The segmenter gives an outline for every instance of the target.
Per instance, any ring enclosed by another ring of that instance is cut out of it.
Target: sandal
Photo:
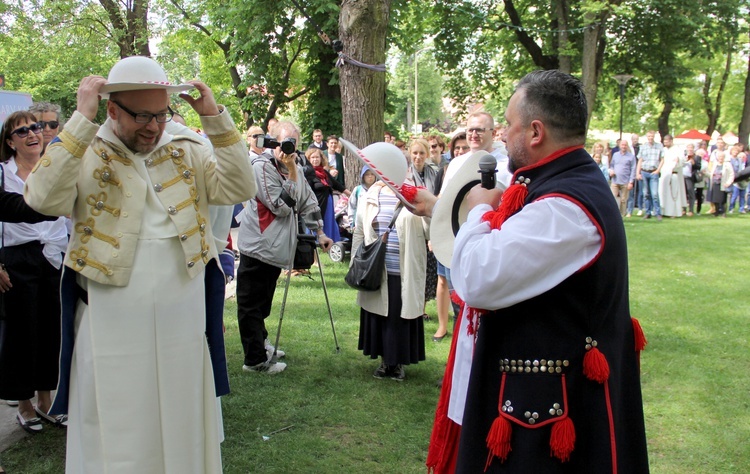
[[[16,417],[19,424],[23,429],[29,433],[34,434],[41,432],[43,428],[42,426],[41,419],[37,417],[27,420],[24,418],[20,412],[18,412]]]
[[[50,415],[44,412],[35,406],[35,411],[40,418],[49,423],[55,426],[63,428],[67,428],[68,419],[68,415]]]

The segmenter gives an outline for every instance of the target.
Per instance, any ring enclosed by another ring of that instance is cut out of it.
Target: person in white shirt
[[[629,315],[627,246],[621,215],[600,170],[583,147],[586,138],[587,106],[582,82],[557,70],[539,71],[526,75],[518,85],[506,108],[508,150],[513,181],[508,190],[472,188],[465,199],[470,211],[456,238],[450,267],[457,294],[464,302],[445,376],[426,465],[436,473],[515,472],[609,472],[648,473],[648,463],[637,353],[646,344],[639,326]],[[428,193],[419,190],[414,203],[417,214],[430,215],[436,199]]]

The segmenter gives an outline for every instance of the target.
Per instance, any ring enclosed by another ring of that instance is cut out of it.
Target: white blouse
[[[3,242],[6,247],[16,246],[35,241],[41,242],[44,246],[43,253],[48,262],[57,269],[61,268],[63,258],[62,254],[66,249],[68,241],[68,233],[66,225],[67,218],[61,217],[54,221],[47,221],[34,224],[18,223],[2,223]],[[8,162],[2,165],[2,171],[4,182],[5,191],[23,194],[24,181],[17,175],[18,167],[13,156]]]

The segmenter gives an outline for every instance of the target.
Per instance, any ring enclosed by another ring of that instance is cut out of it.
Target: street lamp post
[[[624,94],[625,86],[629,80],[633,78],[633,75],[625,74],[620,74],[612,76],[619,85],[620,99],[620,113],[619,140],[622,141],[623,123],[623,110]]]

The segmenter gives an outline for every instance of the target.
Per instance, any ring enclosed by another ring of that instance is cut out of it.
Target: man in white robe
[[[74,320],[63,320],[63,333],[74,333],[75,345],[68,355],[69,367],[65,368],[66,343],[64,334],[60,387],[53,410],[69,413],[66,467],[67,472],[150,473],[221,473],[219,416],[206,332],[203,268],[218,255],[209,224],[208,204],[231,205],[254,197],[256,187],[245,144],[225,109],[217,104],[209,87],[198,81],[180,85],[170,84],[162,68],[150,58],[132,57],[118,61],[107,78],[89,75],[79,84],[77,108],[63,132],[47,147],[47,152],[25,184],[25,198],[31,206],[51,215],[71,215],[74,224],[65,262],[77,286]],[[198,113],[214,149],[215,161],[209,146],[189,136],[173,136],[163,130],[170,119],[169,93],[196,88],[199,97],[180,95]],[[100,98],[108,98],[106,122],[100,127],[94,123]]]

